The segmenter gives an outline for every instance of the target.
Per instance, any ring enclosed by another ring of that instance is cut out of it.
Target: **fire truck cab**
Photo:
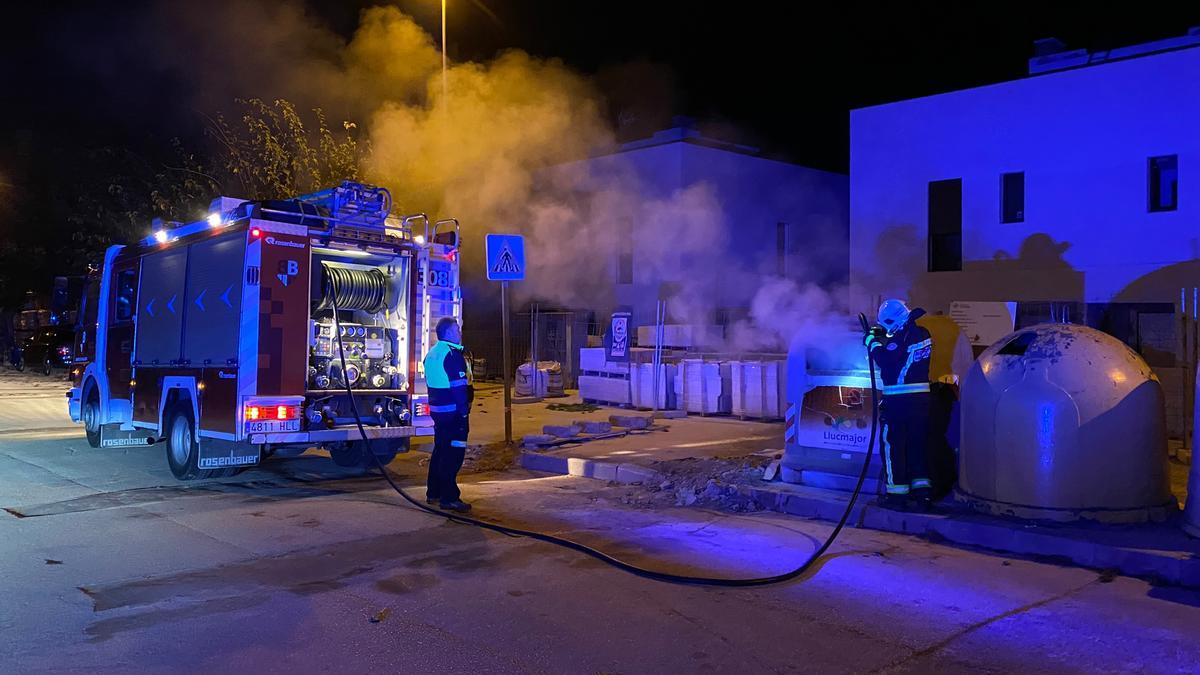
[[[335,188],[286,200],[256,202],[217,197],[204,221],[158,230],[135,246],[111,246],[85,293],[77,335],[69,403],[70,418],[83,424],[92,447],[163,444],[171,472],[180,480],[230,475],[277,452],[323,447],[340,466],[374,466],[357,425],[361,421],[377,459],[386,464],[416,436],[432,435],[421,362],[431,344],[433,327],[444,315],[461,319],[458,222],[454,219],[432,222],[424,214],[402,217],[391,215],[391,195],[385,188],[346,182]]]

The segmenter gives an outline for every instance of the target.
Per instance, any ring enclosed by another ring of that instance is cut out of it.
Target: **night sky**
[[[1009,3],[907,2],[811,4],[781,3],[481,0],[449,0],[450,55],[456,59],[486,60],[505,48],[520,48],[542,57],[558,57],[574,68],[594,76],[611,103],[610,117],[624,119],[623,136],[639,136],[668,125],[673,115],[688,115],[773,155],[825,169],[847,170],[848,109],[1023,77],[1035,38],[1057,36],[1072,47],[1105,48],[1179,35],[1200,22],[1200,7],[1095,2]],[[151,162],[168,152],[170,138],[195,139],[202,130],[185,69],[161,67],[145,44],[141,19],[154,4],[145,0],[128,3],[28,3],[20,9],[6,9],[7,36],[0,44],[0,71],[6,98],[0,110],[0,176],[1,188],[20,194],[23,207],[56,198],[53,176],[83,150],[102,145],[126,148]],[[307,0],[310,13],[347,38],[356,26],[359,9],[374,3],[345,0]],[[408,0],[397,4],[432,31],[437,31],[438,1]],[[1,235],[9,236],[16,221],[10,209],[0,209]]]

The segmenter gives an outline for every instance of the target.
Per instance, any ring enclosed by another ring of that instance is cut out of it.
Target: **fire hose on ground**
[[[765,586],[789,581],[803,575],[829,549],[847,522],[866,479],[874,449],[878,424],[878,401],[875,392],[875,369],[868,353],[868,360],[872,390],[872,420],[869,444],[858,479],[845,510],[831,533],[803,564],[789,571],[771,576],[751,578],[733,578],[707,577],[677,574],[649,569],[624,561],[584,544],[549,534],[502,525],[432,508],[407,494],[395,481],[386,467],[374,453],[357,407],[351,387],[345,383],[355,421],[366,453],[370,455],[386,481],[402,498],[420,510],[453,522],[472,525],[509,536],[529,538],[569,549],[589,556],[626,572],[652,580],[677,584],[728,587],[750,587]],[[339,357],[344,370],[346,366],[338,315],[337,285],[330,287]],[[867,326],[866,317],[860,314],[859,318],[865,330]]]

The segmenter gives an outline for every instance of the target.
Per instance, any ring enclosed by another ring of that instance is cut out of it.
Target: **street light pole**
[[[441,0],[441,23],[442,73],[443,105],[445,105],[447,97],[447,54],[446,31],[446,0]]]

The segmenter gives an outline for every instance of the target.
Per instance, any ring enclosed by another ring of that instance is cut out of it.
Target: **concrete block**
[[[661,410],[653,413],[652,416],[653,419],[678,419],[687,417],[687,412],[683,410]]]
[[[582,432],[582,427],[573,424],[571,425],[544,425],[543,430],[544,434],[559,438],[569,438],[577,436]]]
[[[564,475],[568,474],[568,462],[567,458],[535,453],[524,452],[521,453],[519,462],[522,467],[529,470]]]
[[[650,427],[652,423],[652,418],[643,416],[625,415],[611,415],[608,420],[612,426],[617,426],[632,429],[646,429]]]
[[[556,437],[545,434],[528,434],[522,437],[522,445],[525,447],[536,447],[542,444],[548,443],[553,441]]]
[[[618,464],[578,458],[567,458],[567,474],[574,476],[585,477],[608,481],[616,481]]]
[[[781,463],[779,460],[773,460],[767,464],[764,470],[763,480],[768,482],[774,480],[777,476]]]
[[[583,433],[594,434],[608,433],[612,431],[613,425],[605,421],[581,420],[576,420],[571,424],[580,428]]]
[[[656,470],[646,467],[629,463],[623,463],[618,466],[616,480],[621,483],[629,483],[640,482],[646,485],[657,483],[663,479],[661,474]]]

